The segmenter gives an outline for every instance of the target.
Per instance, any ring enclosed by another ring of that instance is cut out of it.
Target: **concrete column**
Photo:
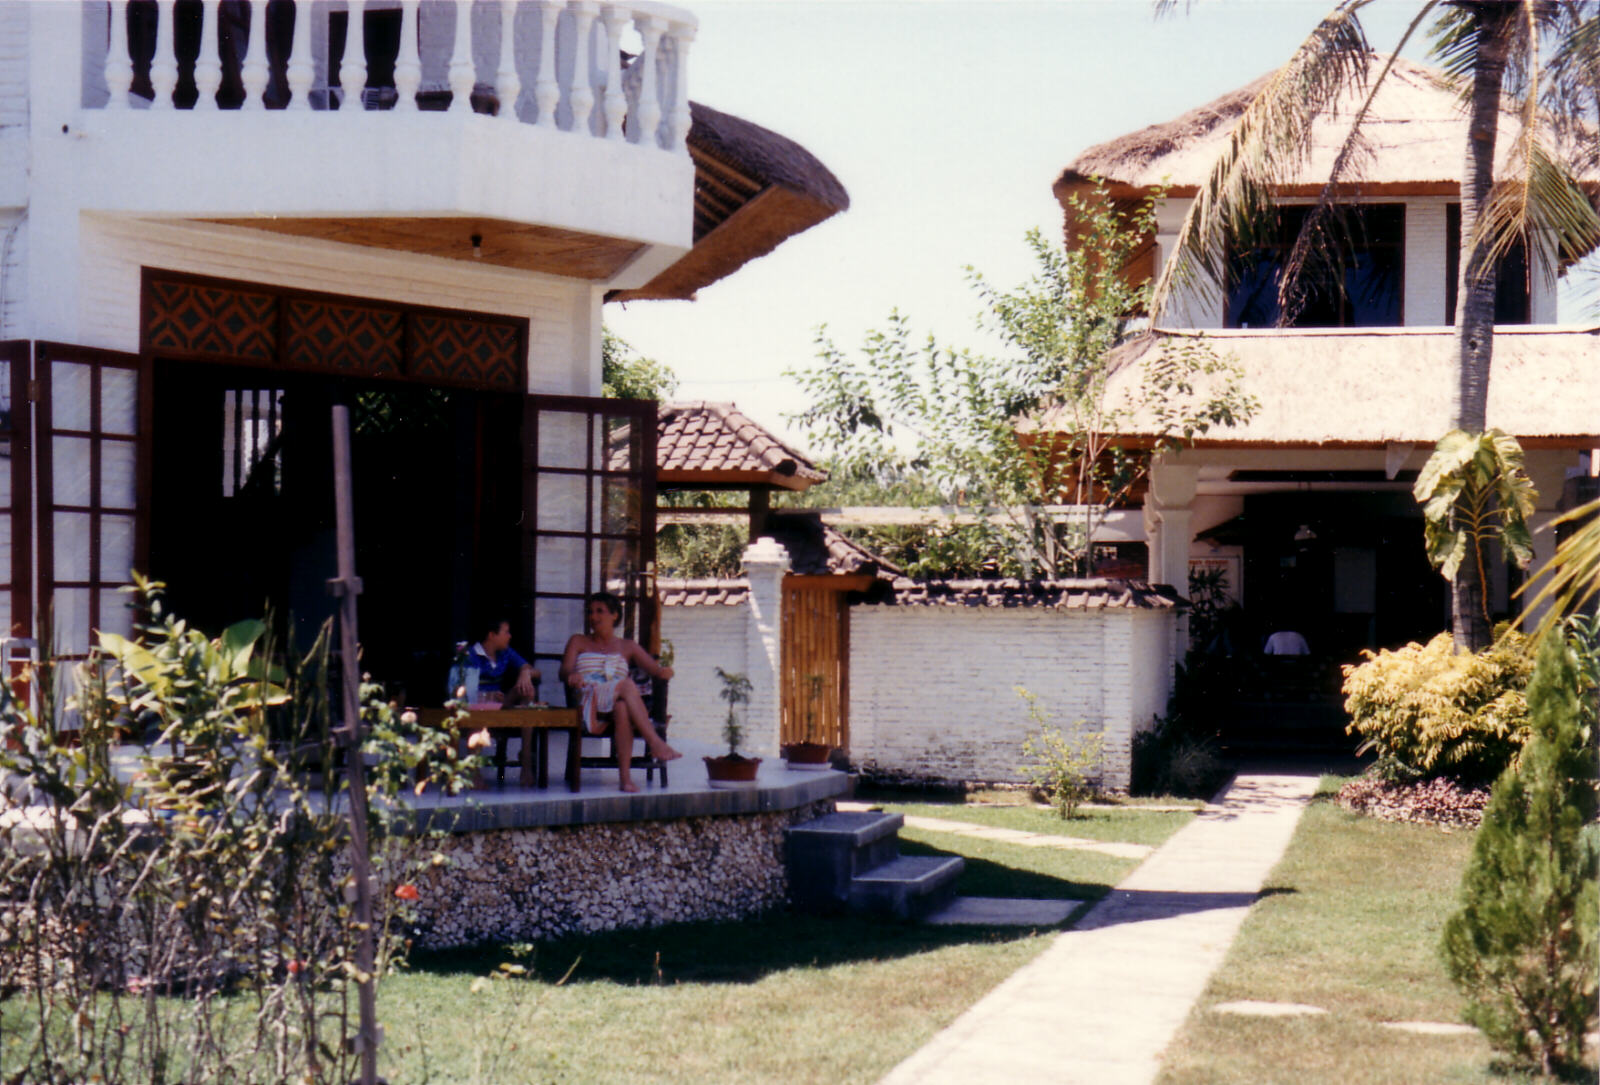
[[[1159,457],[1152,466],[1146,504],[1147,515],[1153,511],[1160,524],[1151,555],[1151,578],[1153,582],[1169,584],[1182,594],[1187,594],[1188,557],[1192,539],[1193,502],[1196,494],[1198,479],[1198,467],[1173,463]]]
[[[782,583],[791,565],[787,549],[770,537],[762,537],[745,549],[742,566],[749,583],[750,604],[747,637],[748,676],[753,688],[747,716],[746,753],[756,756],[777,758],[780,741],[782,614]]]
[[[1527,522],[1533,541],[1534,557],[1526,573],[1525,583],[1540,572],[1552,558],[1557,546],[1556,530],[1553,523],[1559,513],[1552,511],[1536,511],[1528,517]],[[1527,615],[1523,629],[1530,630],[1537,626],[1548,610],[1548,603],[1533,607],[1529,605],[1538,590],[1537,586],[1528,589],[1527,594],[1521,597],[1521,608]]]

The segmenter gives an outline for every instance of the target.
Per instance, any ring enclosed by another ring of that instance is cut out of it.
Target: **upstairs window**
[[[1525,245],[1519,240],[1506,252],[1497,265],[1494,324],[1530,324],[1531,320],[1529,269]],[[1461,212],[1459,204],[1453,203],[1447,206],[1447,256],[1446,317],[1449,324],[1455,324],[1460,272]]]
[[[1300,275],[1301,293],[1299,308],[1285,324],[1294,327],[1378,327],[1401,325],[1405,213],[1403,204],[1361,205],[1345,210],[1345,236],[1339,238],[1337,225],[1330,236],[1331,253],[1306,261]],[[1229,328],[1275,327],[1280,324],[1279,287],[1284,267],[1312,207],[1289,206],[1278,209],[1276,228],[1267,232],[1268,240],[1251,249],[1231,253],[1225,324]]]

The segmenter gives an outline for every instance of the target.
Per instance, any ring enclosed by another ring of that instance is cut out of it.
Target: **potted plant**
[[[823,695],[825,676],[821,674],[805,675],[807,698],[803,741],[786,744],[781,751],[791,769],[818,771],[831,768],[829,760],[832,748],[818,723],[817,709]]]
[[[728,705],[728,713],[723,730],[723,737],[729,748],[728,755],[704,758],[711,787],[724,789],[753,788],[761,759],[743,757],[737,750],[745,735],[740,710],[751,700],[752,684],[744,674],[730,674],[719,667],[714,670],[724,687],[719,695]]]

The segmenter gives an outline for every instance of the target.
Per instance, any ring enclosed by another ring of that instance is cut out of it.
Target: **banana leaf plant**
[[[1534,511],[1538,495],[1524,468],[1523,450],[1515,438],[1495,428],[1478,434],[1455,429],[1444,436],[1420,472],[1412,493],[1423,506],[1428,559],[1451,584],[1460,586],[1464,567],[1476,575],[1465,579],[1478,587],[1471,602],[1468,650],[1476,650],[1489,644],[1491,623],[1487,594],[1486,550],[1497,539],[1507,560],[1525,569],[1535,555],[1527,519]]]

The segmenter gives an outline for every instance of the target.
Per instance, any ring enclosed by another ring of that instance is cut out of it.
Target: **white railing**
[[[690,117],[686,59],[698,25],[690,12],[651,0],[429,0],[298,0],[288,10],[255,0],[223,9],[217,0],[178,4],[173,0],[110,0],[104,58],[105,110],[317,109],[332,114],[430,110],[488,113],[507,123],[523,123],[600,139],[646,145],[685,155]],[[381,12],[400,23],[398,56],[377,56],[367,39],[365,14]],[[175,22],[198,17],[198,55],[180,57]],[[330,16],[345,12],[345,45],[336,71],[330,71]],[[283,35],[293,13],[288,55],[269,57],[266,37]],[[368,79],[371,68],[390,69],[394,78],[379,85]],[[424,72],[442,73],[444,77],[425,84]]]

